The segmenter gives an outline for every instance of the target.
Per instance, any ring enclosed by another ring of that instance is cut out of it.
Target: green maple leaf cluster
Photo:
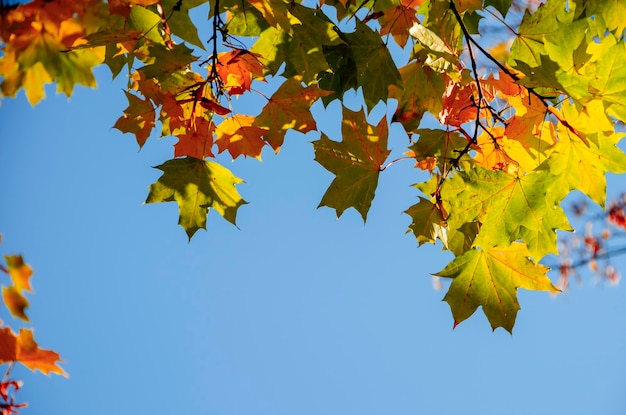
[[[626,122],[626,6],[617,1],[549,0],[535,10],[525,10],[519,26],[509,29],[513,42],[504,55],[491,54],[478,41],[486,15],[515,13],[509,0],[460,1],[456,0],[328,0],[315,4],[282,0],[162,0],[132,0],[100,1],[38,0],[1,13],[0,91],[10,97],[23,88],[32,104],[43,98],[43,84],[54,81],[68,96],[75,84],[96,86],[90,68],[106,63],[115,77],[125,71],[129,78],[128,105],[114,127],[134,136],[140,148],[160,127],[160,135],[176,136],[173,158],[156,167],[164,173],[150,188],[146,202],[176,202],[179,207],[179,223],[190,238],[205,225],[211,208],[234,224],[238,209],[246,203],[235,188],[244,181],[213,159],[220,153],[260,159],[265,146],[279,153],[288,131],[306,133],[319,130],[310,107],[319,100],[324,105],[343,99],[348,91],[359,91],[363,108],[356,112],[343,106],[340,139],[321,134],[313,143],[316,161],[335,176],[319,205],[335,209],[338,217],[353,207],[365,221],[390,154],[389,125],[398,122],[410,139],[404,158],[413,160],[416,170],[429,173],[431,179],[414,185],[423,195],[405,211],[418,244],[439,242],[456,257],[437,275],[453,280],[445,297],[457,325],[481,306],[493,328],[512,330],[518,310],[517,288],[556,291],[540,261],[548,254],[557,254],[557,231],[572,230],[560,205],[570,191],[579,190],[601,205],[605,205],[606,173],[626,173],[626,156],[617,146],[623,135],[615,129],[618,122]],[[253,86],[270,78],[280,86],[253,115],[239,113],[236,97],[258,94]],[[209,8],[211,38],[202,39],[188,12],[199,5]],[[394,108],[393,115],[373,125],[368,122],[369,111],[380,104]],[[481,72],[480,58],[494,69]]]

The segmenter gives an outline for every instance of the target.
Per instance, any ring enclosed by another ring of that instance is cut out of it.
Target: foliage
[[[446,297],[457,325],[482,307],[493,328],[513,329],[518,309],[517,288],[558,292],[547,276],[548,268],[538,263],[547,255],[558,253],[556,231],[572,230],[560,204],[571,191],[578,189],[602,207],[605,203],[605,174],[626,172],[626,156],[617,146],[623,135],[615,127],[626,120],[626,46],[624,39],[626,4],[585,0],[549,0],[545,3],[504,0],[328,0],[317,2],[292,0],[85,0],[35,0],[27,4],[2,9],[1,94],[14,97],[22,88],[32,105],[44,98],[44,83],[56,82],[58,91],[70,96],[75,85],[95,86],[92,67],[105,63],[114,75],[128,73],[127,106],[114,128],[133,135],[141,148],[152,135],[177,136],[172,159],[157,167],[164,173],[150,188],[147,202],[177,202],[181,224],[190,238],[205,225],[211,208],[233,224],[244,201],[235,187],[243,181],[213,159],[220,153],[260,159],[266,145],[279,152],[290,129],[304,133],[318,129],[310,107],[316,102],[350,101],[348,91],[359,91],[363,108],[356,112],[344,106],[340,141],[323,135],[313,143],[316,161],[336,176],[319,204],[335,209],[338,217],[351,207],[365,219],[374,197],[380,173],[398,160],[388,161],[392,149],[387,135],[391,122],[401,125],[410,139],[404,160],[414,160],[418,179],[424,171],[430,178],[414,185],[422,194],[415,205],[405,208],[418,244],[439,242],[456,257],[437,275],[453,279]],[[242,114],[234,97],[257,95],[255,84],[268,81],[279,86],[255,114]],[[188,12],[201,4],[209,8],[210,39],[204,44]],[[483,35],[495,24],[507,31],[510,44],[487,45]],[[370,123],[369,115],[376,106],[388,107],[394,116]]]
[[[18,335],[0,320],[0,364],[8,363],[8,368],[3,378],[0,382],[0,414],[5,415],[17,413],[19,408],[25,407],[26,403],[16,403],[13,394],[21,388],[21,382],[9,378],[13,365],[17,362],[27,367],[33,371],[38,370],[47,375],[54,373],[67,376],[65,372],[58,364],[61,355],[51,350],[41,349],[35,341],[32,329],[21,328]],[[32,292],[30,280],[33,273],[32,269],[23,259],[22,255],[5,255],[4,260],[6,265],[0,264],[0,271],[9,277],[11,284],[7,286],[3,285],[2,290],[3,300],[11,315],[29,323],[29,319],[25,311],[29,304],[25,296],[25,292]]]

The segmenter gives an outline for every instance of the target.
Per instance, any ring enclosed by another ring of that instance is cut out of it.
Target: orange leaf
[[[465,123],[476,119],[477,109],[474,103],[474,89],[473,84],[466,85],[462,85],[448,77],[443,102],[443,108],[439,115],[439,121],[443,124],[458,127]]]
[[[262,137],[267,131],[259,127],[252,125],[255,119],[253,116],[238,114],[225,120],[217,126],[216,133],[217,136],[216,141],[220,153],[226,150],[228,150],[232,157],[236,158],[241,155],[254,157],[260,159],[263,147],[266,144]]]
[[[123,116],[118,119],[113,127],[125,133],[133,133],[136,137],[137,142],[141,148],[150,135],[155,123],[156,114],[153,105],[149,99],[143,99],[124,90],[130,105],[124,111]]]
[[[416,15],[416,8],[422,4],[425,0],[402,0],[400,5],[395,6],[385,10],[383,16],[378,19],[381,26],[380,33],[383,36],[389,33],[391,34],[398,45],[402,47],[406,45],[409,35],[409,30],[413,25],[414,23],[419,22]]]
[[[40,349],[33,338],[33,333],[31,329],[21,329],[17,337],[9,327],[0,328],[0,363],[11,362],[19,362],[33,371],[38,370],[47,375],[52,372],[68,377],[67,373],[60,367],[56,364],[60,361],[60,354],[50,350]]]
[[[3,301],[12,315],[21,319],[25,321],[29,321],[29,317],[25,314],[25,310],[29,305],[28,300],[17,290],[15,286],[4,287],[3,285],[2,290]]]
[[[235,49],[234,50],[222,53],[218,55],[218,66],[217,71],[224,84],[224,88],[228,91],[229,95],[239,95],[250,90],[252,80],[255,79],[263,80],[263,65],[258,59],[260,55],[245,50]]]
[[[4,257],[7,264],[8,272],[13,282],[13,284],[18,291],[27,290],[25,291],[33,292],[29,281],[33,273],[32,268],[24,262],[21,255],[9,255]]]
[[[186,133],[177,135],[179,141],[174,145],[175,157],[189,156],[199,159],[203,159],[207,157],[214,157],[211,148],[213,145],[213,135],[215,127],[212,121],[208,121],[204,118],[198,117],[192,125],[187,129]]]

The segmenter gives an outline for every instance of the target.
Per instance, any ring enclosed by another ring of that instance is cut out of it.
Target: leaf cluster
[[[606,173],[626,172],[626,157],[617,145],[623,136],[615,127],[626,120],[626,48],[624,41],[626,6],[616,1],[550,0],[536,8],[517,0],[323,0],[316,3],[294,0],[140,0],[98,1],[37,0],[2,13],[1,92],[10,97],[23,88],[32,104],[43,98],[43,83],[54,81],[69,96],[75,83],[94,87],[91,67],[106,63],[115,77],[125,70],[130,81],[125,93],[129,103],[114,128],[134,135],[140,148],[153,135],[177,136],[172,159],[157,167],[164,173],[151,187],[146,203],[175,202],[179,205],[179,222],[190,238],[206,225],[206,216],[212,208],[234,225],[239,208],[246,203],[235,188],[244,181],[214,159],[220,153],[260,159],[266,145],[278,154],[288,131],[309,132],[319,129],[310,107],[319,100],[325,105],[338,100],[343,106],[340,142],[323,134],[313,144],[316,160],[335,177],[319,203],[342,213],[352,207],[365,219],[375,196],[379,176],[390,164],[389,124],[398,123],[410,138],[403,159],[414,160],[416,172],[427,172],[430,178],[414,185],[423,195],[405,211],[412,221],[409,227],[419,244],[440,242],[455,258],[436,275],[452,279],[445,301],[450,305],[456,325],[482,307],[493,329],[501,327],[511,332],[518,312],[517,288],[557,292],[547,276],[548,268],[538,263],[547,255],[558,253],[556,232],[572,230],[560,204],[573,189],[581,191],[602,207],[606,199]],[[204,43],[188,11],[202,5],[208,8],[210,38]],[[257,114],[241,114],[233,97],[261,95],[265,101]],[[506,46],[481,44],[491,24],[507,29],[511,42]],[[394,114],[371,125],[368,114],[378,105],[388,106]],[[356,112],[343,105],[349,91],[359,91],[363,108]],[[269,80],[280,85],[270,97],[259,94],[254,85]]]

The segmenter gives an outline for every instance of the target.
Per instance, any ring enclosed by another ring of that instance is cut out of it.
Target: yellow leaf
[[[3,300],[12,315],[21,319],[25,321],[29,321],[29,317],[25,314],[25,310],[29,305],[27,299],[17,290],[15,286],[11,286],[9,287],[2,287],[2,294]]]
[[[41,62],[38,62],[25,71],[22,85],[25,91],[27,99],[31,105],[37,104],[41,99],[45,98],[44,84],[53,82],[53,80]]]

